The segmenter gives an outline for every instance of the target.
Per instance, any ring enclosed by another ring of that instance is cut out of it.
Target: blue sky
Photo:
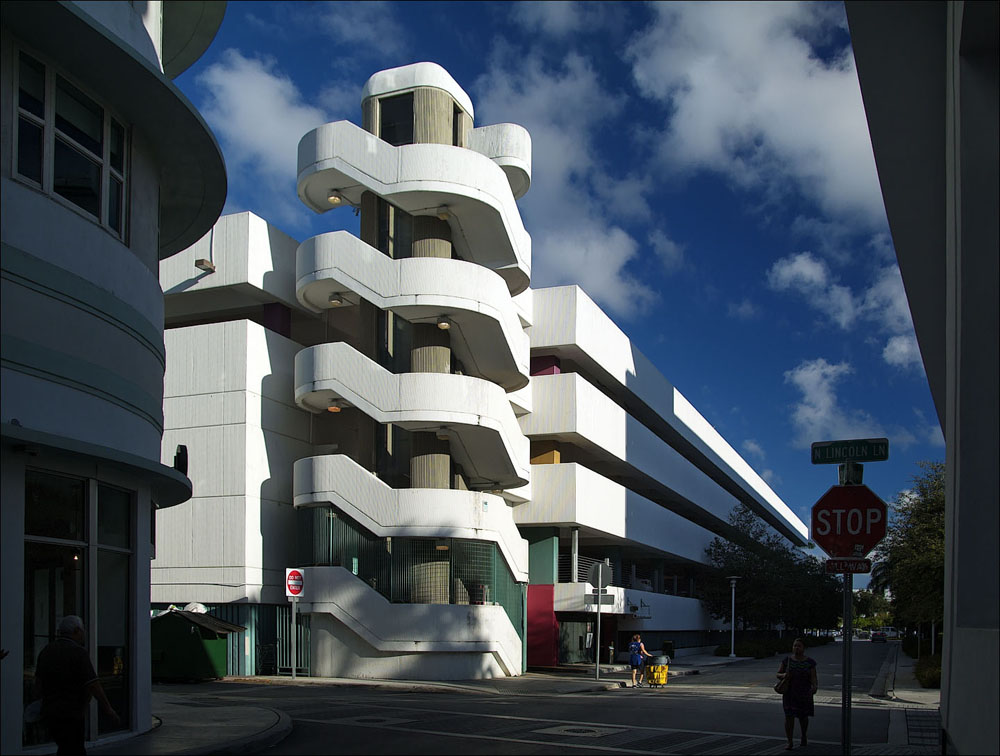
[[[330,120],[360,121],[360,92],[370,74],[420,60],[440,63],[472,97],[478,125],[511,121],[527,127],[533,139],[532,188],[518,203],[533,243],[532,287],[577,283],[589,293],[808,525],[811,505],[836,479],[836,467],[810,465],[810,441],[885,436],[890,440],[890,461],[865,465],[865,481],[888,502],[909,485],[917,459],[944,459],[944,444],[916,345],[879,190],[842,4],[838,3],[423,3],[230,2],[219,35],[205,56],[176,82],[205,116],[223,147],[230,178],[227,212],[251,210],[300,240],[333,229],[357,230],[357,220],[347,208],[317,216],[298,202],[295,191],[296,145],[303,133]]]

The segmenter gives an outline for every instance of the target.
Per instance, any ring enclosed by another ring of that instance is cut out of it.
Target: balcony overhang
[[[528,287],[530,276],[531,239],[524,227],[504,171],[487,157],[468,149],[436,144],[390,145],[352,123],[341,121],[322,126],[306,134],[298,146],[298,196],[305,205],[319,214],[333,209],[328,198],[335,192],[349,205],[359,206],[365,190],[378,195],[411,215],[434,216],[447,220],[451,229],[453,245],[459,257],[495,271],[504,279],[511,294],[518,294]]]
[[[514,488],[525,485],[530,478],[529,443],[521,432],[502,387],[477,378],[450,374],[422,373],[392,374],[344,342],[317,345],[300,351],[295,358],[295,401],[302,408],[315,413],[325,412],[333,402],[341,402],[358,409],[379,423],[394,423],[407,430],[433,432],[450,442],[450,454],[464,468],[470,488],[478,490]]]
[[[465,367],[465,373],[497,383],[510,392],[522,388],[529,383],[528,337],[522,328],[512,300],[502,279],[490,270],[461,260],[430,258],[391,259],[347,232],[339,231],[308,239],[297,250],[296,294],[301,304],[315,312],[348,306],[362,299],[382,310],[390,310],[411,323],[436,324],[444,317],[450,324],[451,349]]]

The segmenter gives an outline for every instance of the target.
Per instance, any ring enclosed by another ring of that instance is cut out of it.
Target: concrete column
[[[450,341],[447,331],[439,329],[435,324],[414,324],[412,336],[411,363],[411,372],[451,373],[451,356]]]
[[[414,143],[427,143],[452,145],[453,135],[454,100],[445,91],[435,88],[423,87],[414,90]]]
[[[572,529],[571,546],[571,583],[579,583],[579,528],[575,527]]]
[[[450,468],[451,464],[448,440],[439,440],[433,432],[420,432],[412,434],[412,454],[410,462],[411,488],[429,488],[446,489],[450,488]]]
[[[450,259],[452,255],[451,228],[447,222],[436,217],[428,216],[415,216],[413,220],[413,226],[412,257],[432,257]]]

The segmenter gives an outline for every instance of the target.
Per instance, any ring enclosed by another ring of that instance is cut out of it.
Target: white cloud
[[[664,103],[670,115],[663,128],[662,157],[679,170],[707,169],[720,172],[742,188],[765,191],[774,202],[796,188],[815,201],[824,215],[880,230],[885,227],[885,216],[853,59],[849,45],[822,59],[813,45],[830,42],[830,36],[845,24],[842,8],[820,3],[656,3],[653,22],[631,40],[626,51],[636,85],[645,97]]]
[[[519,2],[512,5],[512,19],[526,30],[543,33],[556,37],[564,37],[572,33],[598,26],[608,10],[602,3],[578,2],[563,0],[556,2]]]
[[[684,247],[670,239],[666,234],[659,229],[654,229],[649,236],[649,241],[653,250],[662,263],[665,270],[671,272],[682,267],[684,263]]]
[[[198,75],[198,82],[208,90],[209,98],[200,110],[226,147],[227,164],[252,165],[255,170],[272,178],[294,178],[297,171],[297,145],[304,133],[328,121],[324,111],[305,103],[301,94],[292,80],[276,70],[274,60],[244,57],[238,50],[230,49],[224,52],[220,60]]]
[[[298,201],[295,192],[298,141],[306,132],[330,120],[322,109],[308,104],[292,80],[278,70],[273,59],[244,56],[239,50],[227,49],[219,60],[198,75],[197,82],[208,94],[200,110],[220,140],[226,160],[232,192],[244,195],[239,204],[273,219],[288,222],[309,214]]]
[[[866,412],[859,410],[850,411],[839,407],[835,384],[854,371],[847,362],[832,364],[820,357],[814,360],[804,361],[784,375],[785,383],[791,383],[801,394],[801,398],[793,407],[791,420],[796,432],[796,445],[802,449],[819,440],[880,437],[885,435],[881,425]]]
[[[745,439],[742,444],[742,449],[747,453],[755,456],[762,460],[765,459],[766,455],[763,449],[755,439]]]
[[[784,480],[771,469],[763,469],[760,474],[766,483],[773,487],[782,483]]]
[[[916,340],[915,335],[911,334],[899,335],[891,337],[886,344],[882,352],[883,359],[890,365],[902,368],[914,367],[922,364],[918,346]]]
[[[849,288],[836,282],[825,262],[807,251],[777,260],[767,272],[768,286],[775,291],[796,293],[806,300],[810,306],[827,316],[843,330],[849,330],[862,321],[872,324],[877,331],[888,336],[882,351],[882,358],[887,364],[903,369],[918,368],[922,365],[899,269],[895,263],[878,269],[870,286],[857,297]]]
[[[408,32],[396,18],[392,4],[378,0],[366,0],[362,2],[344,2],[328,3],[320,19],[323,28],[335,43],[351,46],[351,57],[368,49],[373,57],[397,56],[405,52]],[[336,56],[331,61],[331,66],[336,65]]]
[[[767,273],[768,285],[774,290],[779,292],[794,291],[808,300],[811,305],[829,317],[842,329],[848,329],[853,325],[857,315],[857,304],[849,288],[834,282],[826,263],[807,251],[776,260]]]
[[[731,301],[728,305],[728,313],[730,317],[734,317],[743,320],[749,320],[759,316],[759,308],[747,298],[745,298],[737,303]]]
[[[623,98],[603,88],[591,63],[576,53],[568,53],[555,67],[545,65],[538,53],[525,54],[499,42],[485,74],[476,81],[478,123],[517,122],[529,130],[532,140],[532,188],[518,203],[533,239],[532,285],[536,287],[573,283],[581,285],[593,298],[619,316],[636,316],[657,299],[656,293],[629,270],[628,265],[639,257],[639,243],[617,223],[607,198],[619,194],[634,206],[642,196],[643,181],[634,177],[615,179],[597,161],[595,144],[602,125],[623,108]]]
[[[896,263],[877,270],[874,282],[864,293],[860,306],[861,312],[867,319],[879,324],[884,330],[896,335],[904,335],[914,342],[912,321],[899,269]]]

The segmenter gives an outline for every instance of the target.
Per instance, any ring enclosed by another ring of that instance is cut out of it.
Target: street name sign
[[[811,528],[812,540],[831,557],[863,558],[885,537],[887,521],[887,505],[865,485],[832,486],[812,507]]]
[[[872,562],[868,559],[840,558],[832,558],[826,561],[826,574],[863,574],[870,573],[872,568]]]
[[[811,458],[813,464],[841,464],[847,462],[871,462],[888,460],[889,454],[889,444],[887,438],[846,440],[815,442],[811,444]]]

